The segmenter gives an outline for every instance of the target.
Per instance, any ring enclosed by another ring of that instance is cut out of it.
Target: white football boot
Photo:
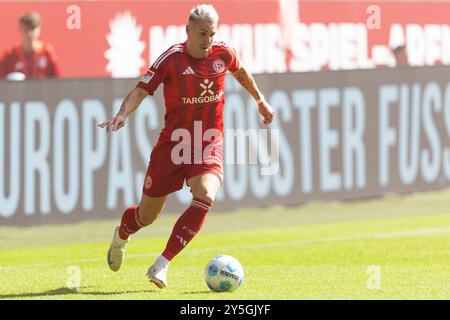
[[[108,252],[107,257],[107,261],[110,269],[115,272],[119,270],[123,261],[125,253],[125,248],[128,241],[129,240],[122,240],[119,235],[118,233],[119,227],[117,227],[114,232],[114,235],[110,246]]]
[[[146,275],[149,280],[159,288],[162,289],[167,287],[167,283],[166,276],[169,264],[169,261],[166,259],[161,255],[157,259],[153,265],[149,268]]]

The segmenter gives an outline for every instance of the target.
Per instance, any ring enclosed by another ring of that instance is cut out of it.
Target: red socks
[[[119,237],[123,240],[127,240],[130,235],[135,233],[144,226],[141,222],[140,222],[138,213],[139,211],[139,207],[137,206],[131,206],[126,209],[122,217],[121,222],[118,233],[119,233]]]
[[[194,237],[198,233],[202,227],[206,218],[206,216],[212,205],[198,198],[194,198],[189,208],[180,216],[175,225],[167,244],[166,248],[162,254],[167,260],[171,261]]]
[[[195,236],[200,230],[205,222],[206,216],[211,207],[211,204],[198,198],[194,198],[190,206],[179,218],[174,226],[172,233],[162,254],[167,260],[171,261]],[[138,214],[139,210],[139,206],[131,206],[125,210],[121,220],[121,224],[118,232],[121,239],[126,240],[144,226],[141,222]]]

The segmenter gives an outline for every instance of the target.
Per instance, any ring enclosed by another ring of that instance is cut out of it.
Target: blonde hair
[[[219,17],[217,12],[213,6],[208,4],[200,4],[192,9],[189,14],[189,22],[193,22],[204,21],[210,23],[218,23]]]

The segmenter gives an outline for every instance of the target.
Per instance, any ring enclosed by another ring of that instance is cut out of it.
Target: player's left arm
[[[255,81],[253,77],[249,71],[245,69],[245,67],[241,65],[239,69],[232,73],[233,77],[243,86],[256,101],[258,105],[258,109],[260,113],[264,118],[263,124],[270,124],[273,120],[274,114],[274,110],[267,102],[262,94],[259,90]]]

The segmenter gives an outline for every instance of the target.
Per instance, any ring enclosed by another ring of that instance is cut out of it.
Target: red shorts
[[[191,161],[184,161],[180,163],[180,158],[174,158],[173,151],[178,143],[171,141],[158,141],[151,153],[150,160],[145,179],[143,189],[143,193],[150,197],[159,197],[167,195],[183,188],[184,181],[201,174],[208,173],[214,174],[219,178],[221,183],[223,179],[223,142],[214,143],[214,151],[210,153],[211,147],[205,153],[205,148],[202,148],[201,152],[194,156],[194,150],[192,150],[190,155]],[[202,154],[200,161],[198,155]],[[177,151],[175,155],[179,154]],[[204,154],[209,156],[203,156]],[[183,159],[187,159],[185,156]]]

